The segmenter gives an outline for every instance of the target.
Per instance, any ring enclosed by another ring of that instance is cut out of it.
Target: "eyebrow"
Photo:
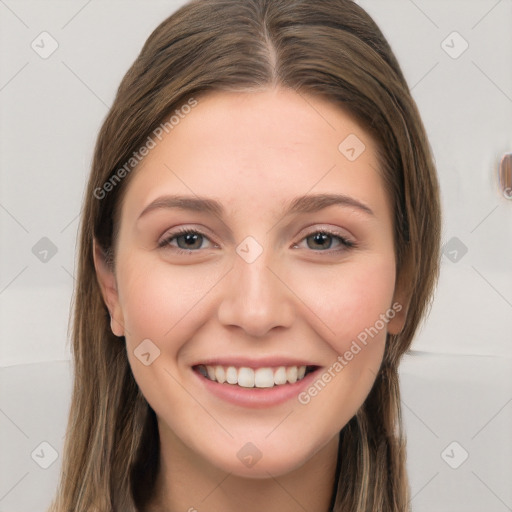
[[[334,205],[355,208],[369,215],[374,215],[374,212],[364,203],[352,197],[340,194],[311,194],[294,198],[287,205],[284,210],[284,215],[295,213],[312,213]],[[197,196],[167,195],[158,198],[145,207],[139,216],[139,219],[148,213],[155,210],[162,209],[170,209],[174,208],[186,210],[210,213],[222,218],[226,210],[219,201],[207,198]]]

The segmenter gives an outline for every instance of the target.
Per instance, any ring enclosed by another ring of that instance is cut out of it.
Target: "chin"
[[[273,477],[279,477],[288,474],[301,467],[305,463],[304,459],[299,460],[295,456],[292,460],[287,456],[277,458],[276,456],[269,457],[262,456],[253,466],[247,465],[237,460],[236,462],[230,461],[221,461],[225,464],[218,465],[219,469],[238,477],[252,479],[267,479]]]
[[[312,454],[305,453],[303,443],[302,450],[298,451],[296,446],[287,446],[282,442],[279,447],[263,441],[259,443],[246,442],[240,443],[236,442],[236,448],[227,447],[216,453],[203,454],[203,457],[208,459],[211,464],[224,472],[240,477],[246,478],[263,479],[285,475],[299,468],[306,463]]]

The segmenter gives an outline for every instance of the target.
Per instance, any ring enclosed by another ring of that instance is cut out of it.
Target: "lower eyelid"
[[[199,231],[191,230],[184,230],[169,234],[157,244],[160,248],[172,247],[174,250],[188,253],[193,252],[200,252],[200,251],[219,247],[219,245],[212,241],[208,235]],[[296,247],[301,243],[305,241],[310,237],[316,234],[321,233],[325,234],[339,241],[338,249],[334,249],[330,248],[325,250],[318,250],[310,249],[312,252],[325,253],[333,252],[350,249],[356,247],[356,243],[348,238],[341,235],[322,230],[317,230],[303,236],[298,243],[292,245]],[[199,235],[213,246],[201,249],[184,249],[171,244],[171,241],[175,240],[179,237],[188,234],[194,234]]]
[[[328,235],[333,239],[339,242],[338,248],[331,248],[324,250],[319,250],[309,249],[313,252],[322,252],[326,253],[331,252],[335,252],[341,250],[347,250],[352,248],[356,246],[356,243],[347,238],[343,236],[323,231],[315,231],[305,236],[301,239],[299,243],[305,242],[309,237],[314,235],[318,233],[322,233]],[[294,244],[295,248],[299,244]]]
[[[190,234],[200,235],[203,239],[207,241],[213,246],[217,246],[207,235],[198,231],[193,231],[188,231],[172,233],[165,237],[159,242],[158,241],[158,246],[163,248],[170,247],[174,248],[174,249],[183,251],[188,252],[197,252],[205,249],[183,249],[174,245],[171,245],[171,242],[174,241],[181,236],[185,235]]]

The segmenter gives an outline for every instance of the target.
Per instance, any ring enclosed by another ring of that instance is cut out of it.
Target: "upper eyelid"
[[[332,236],[336,236],[345,239],[349,239],[355,242],[355,238],[348,230],[344,228],[326,227],[320,224],[314,224],[301,230],[299,236],[301,236],[300,240],[306,237],[316,233],[323,232],[328,234]]]
[[[178,228],[166,230],[163,235],[159,239],[159,243],[168,240],[173,239],[186,234],[190,233],[194,233],[199,234],[207,238],[213,243],[215,243],[210,234],[208,234],[208,230],[200,228],[190,227],[178,227]]]
[[[335,238],[339,238],[340,240],[349,242],[355,245],[356,241],[352,239],[351,235],[345,235],[334,228],[318,227],[316,229],[314,225],[303,229],[299,239],[294,245],[301,242],[306,238],[314,234],[321,233],[327,234]],[[159,245],[170,245],[169,241],[189,233],[193,233],[198,234],[208,239],[213,245],[218,245],[212,238],[211,236],[204,232],[205,230],[193,227],[179,227],[176,231],[172,231],[167,235],[163,235],[159,242]],[[190,250],[197,252],[198,250]],[[327,250],[322,252],[328,252]]]

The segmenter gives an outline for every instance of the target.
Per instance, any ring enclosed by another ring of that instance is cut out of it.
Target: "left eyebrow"
[[[312,194],[297,197],[290,201],[285,208],[285,214],[298,213],[312,213],[334,205],[355,208],[369,215],[375,215],[370,207],[355,198],[346,195],[338,194]],[[222,218],[225,212],[223,205],[217,200],[196,196],[188,196],[172,195],[170,196],[163,196],[158,198],[145,207],[139,216],[139,219],[153,210],[165,208],[175,208],[194,211],[210,213]]]
[[[292,200],[289,204],[288,208],[285,212],[286,214],[293,213],[312,213],[334,205],[356,208],[365,213],[373,216],[374,214],[370,207],[355,198],[341,194],[312,194],[298,197]]]

